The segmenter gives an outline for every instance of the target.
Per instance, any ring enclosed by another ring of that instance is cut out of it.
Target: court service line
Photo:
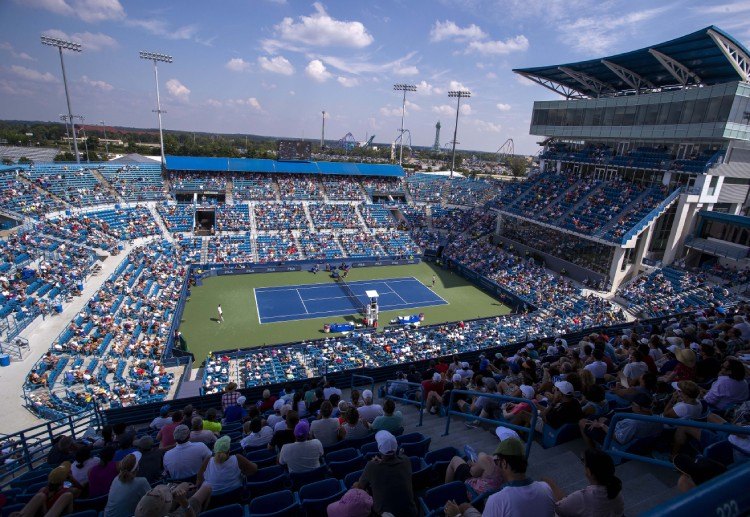
[[[296,290],[297,293],[300,300],[302,304],[306,314],[309,314],[309,311],[308,311],[306,306],[304,300],[299,292],[299,290]]]
[[[291,321],[298,321],[308,319],[313,319],[317,317],[323,317],[327,315],[334,316],[341,316],[354,314],[355,313],[339,310],[334,310],[313,312],[309,312],[305,315],[298,313],[282,315],[276,315],[265,317],[261,323],[271,323]],[[381,306],[383,311],[408,309],[420,307],[428,307],[436,305],[443,305],[439,303],[425,304],[418,302],[416,303],[407,303],[403,305],[393,305]],[[298,317],[299,316],[311,316],[310,318]]]
[[[256,307],[256,311],[258,318],[259,325],[260,324],[262,324],[260,313],[260,307],[258,303],[256,291],[255,287],[253,290],[253,294],[255,301]]]
[[[393,290],[387,282],[384,285],[390,289],[392,293],[396,295],[400,300],[406,304],[408,304],[404,298],[397,292]],[[389,293],[384,293],[387,294],[391,294]]]

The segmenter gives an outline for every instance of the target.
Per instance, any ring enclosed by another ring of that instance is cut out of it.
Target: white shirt
[[[678,417],[682,419],[695,419],[701,416],[702,411],[702,407],[700,403],[690,404],[680,401],[673,406],[673,410]]]
[[[648,372],[648,367],[645,362],[639,361],[641,362],[633,362],[626,364],[623,370],[624,375],[630,380],[634,380],[640,378],[644,373]]]
[[[222,308],[219,305],[218,309],[218,313],[220,316],[223,312]]]
[[[649,350],[649,355],[654,359],[652,360],[657,361],[662,358],[663,354],[658,348],[653,348]]]
[[[311,423],[311,436],[320,440],[324,447],[337,443],[338,439],[338,435],[339,423],[337,418],[325,418],[324,419],[316,420]]]
[[[340,396],[342,395],[342,391],[340,389],[333,387],[328,387],[323,390],[325,400],[330,400],[330,396],[333,394],[336,394]]]
[[[283,416],[275,414],[273,414],[268,416],[267,421],[267,425],[273,428],[275,427],[276,423],[280,422],[278,421],[284,422]]]
[[[99,464],[100,460],[96,457],[92,457],[85,461],[82,467],[80,469],[77,462],[73,462],[71,468],[71,474],[74,479],[80,484],[85,485],[88,481],[88,474],[91,468],[95,465]]]
[[[279,454],[278,462],[282,465],[287,465],[289,472],[301,472],[314,469],[320,467],[320,459],[324,452],[321,442],[317,439],[313,439],[301,442],[288,443],[283,445]]]
[[[225,493],[238,488],[242,486],[242,481],[241,472],[236,455],[232,455],[223,463],[219,465],[213,457],[208,463],[204,475],[204,480],[212,489],[212,495]]]
[[[507,486],[489,497],[481,517],[553,517],[555,513],[555,501],[550,486],[543,482],[536,481],[524,486]]]
[[[369,423],[372,423],[377,416],[385,415],[381,405],[377,404],[373,404],[371,405],[366,405],[358,408],[359,415],[361,419],[365,420]]]
[[[274,431],[271,427],[267,426],[263,426],[258,433],[252,433],[245,437],[241,441],[241,445],[243,448],[254,447],[260,446],[268,444],[273,436]]]
[[[274,433],[275,432],[280,431],[287,429],[287,425],[285,420],[281,420],[281,421],[276,423],[273,428]]]
[[[159,416],[159,417],[154,418],[149,427],[159,430],[164,426],[172,423],[172,418],[170,417],[163,417]]]
[[[607,371],[607,364],[602,361],[594,361],[583,368],[589,371],[593,374],[596,379],[602,379],[605,375]]]
[[[196,475],[206,458],[212,455],[210,450],[203,442],[187,442],[182,444],[178,444],[172,449],[165,453],[163,462],[165,470],[170,477],[174,479],[181,479]]]

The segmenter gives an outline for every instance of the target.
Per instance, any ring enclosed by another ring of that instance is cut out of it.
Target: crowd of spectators
[[[223,173],[193,172],[176,172],[172,171],[169,177],[172,190],[201,191],[225,191],[227,184],[227,175]]]
[[[287,230],[305,228],[309,226],[308,221],[303,204],[287,203],[256,203],[253,207],[256,224],[258,230]]]
[[[316,178],[312,176],[292,174],[286,175],[276,175],[276,179],[278,186],[281,199],[286,200],[315,200],[322,199],[322,191]]]

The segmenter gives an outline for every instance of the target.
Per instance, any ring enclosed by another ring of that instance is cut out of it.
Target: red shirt
[[[449,365],[446,363],[439,363],[435,366],[435,370],[443,375],[448,371]]]
[[[684,380],[693,380],[695,375],[694,369],[687,366],[679,362],[674,369],[675,376],[673,381],[678,382]]]
[[[438,395],[442,395],[444,390],[444,382],[438,382],[436,383],[431,380],[425,380],[427,381],[422,381],[421,385],[422,385],[425,395],[430,393],[432,391],[436,392]]]

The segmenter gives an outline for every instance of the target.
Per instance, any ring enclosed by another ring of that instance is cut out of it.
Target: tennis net
[[[338,281],[339,285],[352,302],[358,311],[362,311],[365,305],[359,300],[350,287],[343,278],[344,277],[339,277]]]

